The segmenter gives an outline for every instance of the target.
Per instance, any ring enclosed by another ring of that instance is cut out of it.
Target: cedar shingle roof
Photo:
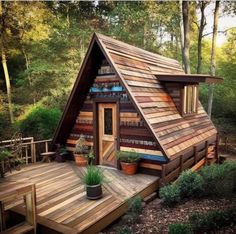
[[[206,113],[199,102],[198,112],[195,116],[181,117],[173,100],[161,82],[157,79],[156,75],[161,74],[185,74],[178,61],[161,56],[130,45],[100,34],[94,34],[91,46],[96,42],[115,71],[120,78],[130,97],[133,102],[159,144],[165,156],[172,159],[181,154],[181,152],[203,141],[217,133],[217,131]],[[60,126],[55,136],[54,143],[60,131]],[[77,81],[75,86],[80,84]],[[68,105],[71,105],[69,100]],[[62,120],[60,125],[63,124]]]

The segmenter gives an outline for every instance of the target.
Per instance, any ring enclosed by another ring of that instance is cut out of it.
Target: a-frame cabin
[[[107,165],[117,167],[117,161],[115,155],[117,150],[129,151],[134,150],[141,154],[140,171],[165,176],[168,181],[176,177],[179,171],[206,162],[207,156],[217,158],[217,131],[198,99],[199,82],[218,83],[223,79],[206,75],[186,75],[178,61],[149,52],[100,34],[95,33],[90,43],[88,50],[59,124],[53,139],[54,144],[59,143],[67,146],[68,151],[73,151],[77,140],[83,133],[89,145],[93,147],[96,158],[96,164]]]

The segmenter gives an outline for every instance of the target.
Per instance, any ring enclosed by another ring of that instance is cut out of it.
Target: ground
[[[183,222],[187,221],[189,214],[196,212],[200,212],[204,213],[213,210],[220,210],[228,208],[236,205],[236,197],[229,199],[209,199],[193,200],[187,201],[173,208],[168,208],[162,205],[160,199],[156,199],[151,202],[144,207],[142,213],[139,217],[139,221],[136,223],[128,226],[132,228],[132,233],[139,234],[147,234],[151,233],[158,234],[158,233],[163,234],[168,233],[168,228],[169,224],[177,222]],[[108,227],[102,232],[99,234],[114,234],[125,225],[124,222],[124,218],[122,218],[112,225]],[[236,233],[236,227],[231,227],[217,233]]]

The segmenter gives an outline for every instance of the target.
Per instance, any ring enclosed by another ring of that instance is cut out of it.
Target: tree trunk
[[[182,61],[183,67],[184,65],[184,32],[183,21],[183,17],[182,4],[182,0],[179,0],[179,4],[180,20],[180,41],[181,47]]]
[[[186,74],[190,74],[190,69],[189,52],[190,43],[189,28],[189,2],[187,1],[183,1],[182,3],[183,19],[184,37],[184,43],[183,54],[184,62],[183,60],[185,72]]]
[[[205,11],[204,13],[207,3],[203,1],[200,2],[201,18],[199,27],[198,42],[198,52],[197,69],[197,74],[200,74],[201,73],[202,57],[202,45],[203,31],[206,24],[205,13]]]
[[[12,109],[11,92],[11,87],[9,75],[7,64],[5,49],[4,44],[4,36],[5,26],[4,22],[3,15],[2,1],[0,1],[0,10],[1,28],[1,51],[2,63],[5,79],[7,91],[8,106],[9,112],[10,122],[13,123],[14,123],[13,108]]]
[[[3,47],[3,45],[1,49],[2,51],[2,62],[5,78],[6,85],[7,91],[8,106],[9,112],[10,122],[13,123],[14,123],[13,108],[12,109],[11,94],[11,88],[9,75],[8,70],[6,56],[5,51]]]
[[[212,76],[215,76],[216,66],[215,55],[216,45],[217,35],[218,27],[219,9],[220,1],[216,1],[215,3],[214,20],[213,33],[212,42],[211,59],[211,63],[210,72]],[[212,84],[209,85],[208,96],[208,114],[211,119],[212,107],[213,99],[213,95],[214,85]]]

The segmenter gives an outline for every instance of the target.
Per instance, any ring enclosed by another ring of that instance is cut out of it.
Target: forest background
[[[60,2],[56,1],[48,2],[7,2],[1,1],[0,16],[1,24],[1,55],[2,65],[0,69],[0,140],[10,138],[14,132],[20,131],[25,136],[33,136],[37,139],[43,139],[52,137],[80,68],[93,32],[98,32],[147,50],[172,58],[176,59],[182,63],[181,36],[181,9],[179,1],[137,1],[133,2],[117,1],[102,1],[88,2],[74,1]],[[214,87],[214,93],[212,113],[212,119],[221,132],[234,135],[236,131],[236,27],[217,32],[217,34],[224,34],[228,40],[216,47],[215,59],[216,63],[216,75],[224,78],[224,83]],[[210,74],[211,64],[212,40],[213,25],[209,25],[210,21],[206,12],[212,3],[208,1],[191,1],[188,6],[189,30],[189,57],[191,73],[199,73]],[[226,15],[236,15],[236,2],[219,1],[219,20]],[[200,97],[203,106],[207,109],[209,87],[201,84]],[[205,33],[205,27],[211,28],[211,32]],[[6,68],[9,74],[9,80],[6,76]],[[199,20],[200,14],[203,21]]]

